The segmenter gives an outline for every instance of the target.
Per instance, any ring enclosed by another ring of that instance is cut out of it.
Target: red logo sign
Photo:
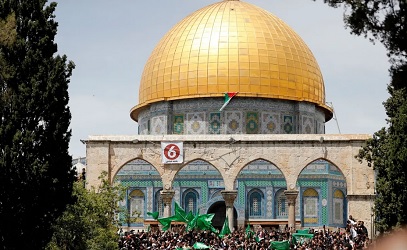
[[[175,144],[168,144],[164,149],[164,156],[169,160],[173,160],[177,159],[180,155],[180,148]]]

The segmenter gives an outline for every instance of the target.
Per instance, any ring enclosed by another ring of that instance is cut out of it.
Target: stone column
[[[228,218],[229,227],[232,232],[233,232],[233,228],[234,224],[233,225],[234,219],[234,202],[237,196],[237,190],[230,190],[228,191],[224,190],[226,191],[221,191],[221,193],[225,202],[226,208],[226,215]]]
[[[288,205],[288,224],[289,228],[294,229],[295,229],[295,205],[296,199],[298,195],[299,191],[295,190],[285,190],[284,193],[287,199]]]
[[[171,210],[172,200],[174,196],[175,192],[174,190],[163,190],[160,192],[161,196],[164,206],[164,213],[163,217],[167,217],[171,216]]]

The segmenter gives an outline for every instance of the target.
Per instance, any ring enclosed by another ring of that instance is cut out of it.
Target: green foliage
[[[67,61],[66,56],[55,56],[57,45],[53,42],[57,31],[57,24],[54,20],[55,2],[47,5],[45,0],[0,0],[0,25],[9,31],[1,30],[0,53],[0,165],[0,249],[42,249],[49,241],[52,235],[51,226],[65,209],[66,205],[73,202],[72,189],[75,173],[71,165],[72,160],[68,150],[71,133],[69,129],[71,116],[68,104],[68,82],[75,64]]]
[[[374,134],[373,138],[368,141],[366,146],[360,150],[358,158],[367,160],[368,164],[373,166],[376,172],[376,188],[375,213],[377,221],[377,228],[382,232],[389,231],[395,227],[401,226],[407,224],[407,133],[407,94],[405,89],[397,90],[389,87],[389,91],[392,96],[384,103],[389,117],[389,128],[383,128]]]
[[[0,18],[0,46],[10,47],[14,44],[15,44],[17,32],[16,34],[16,20],[15,15],[16,14],[12,13],[3,19]],[[6,79],[8,79],[10,70],[5,60],[1,48],[0,50],[0,81],[3,85]],[[1,99],[0,99],[1,102],[3,100]]]
[[[14,44],[16,39],[17,34],[16,29],[16,20],[15,13],[10,13],[5,19],[1,19],[0,22],[0,44],[4,46],[10,46]]]
[[[366,160],[370,166],[374,167],[376,174],[376,189],[375,212],[377,223],[377,227],[381,232],[388,231],[396,227],[407,224],[407,0],[323,0],[333,7],[345,6],[345,12],[344,19],[346,26],[350,28],[352,33],[358,35],[363,35],[374,42],[379,41],[385,46],[391,65],[390,71],[391,81],[388,86],[389,98],[384,104],[388,118],[388,127],[380,130],[374,134],[372,139],[368,140],[366,146],[361,149],[357,157],[360,161]]]
[[[92,249],[96,250],[103,249],[118,249],[118,237],[117,232],[119,225],[116,214],[120,212],[118,202],[124,199],[125,190],[120,186],[113,186],[109,184],[104,175],[101,177],[102,183],[98,190],[93,189],[89,190],[85,189],[82,180],[74,184],[73,194],[76,199],[75,203],[67,207],[67,209],[54,226],[54,234],[51,242],[46,249],[50,250],[85,250]]]

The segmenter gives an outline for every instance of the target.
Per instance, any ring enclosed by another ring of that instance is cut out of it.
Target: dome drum
[[[221,113],[219,109],[222,105],[224,101],[219,98],[204,98],[159,102],[151,104],[139,113],[139,134],[149,134],[153,135],[168,134],[323,134],[325,131],[325,117],[324,110],[320,108],[313,103],[278,100],[263,98],[243,98],[235,97],[226,107]]]

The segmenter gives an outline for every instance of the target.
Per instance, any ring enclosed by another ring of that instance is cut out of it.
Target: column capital
[[[285,190],[284,193],[287,199],[287,201],[290,205],[290,203],[294,203],[294,205],[299,192],[298,190]]]
[[[233,207],[233,204],[237,196],[238,191],[236,190],[223,190],[225,191],[221,191],[222,196],[225,201],[226,208],[227,207]]]
[[[173,198],[175,194],[175,191],[173,190],[164,190],[160,191],[160,194],[162,199],[164,203],[164,205],[172,204],[171,203]]]

